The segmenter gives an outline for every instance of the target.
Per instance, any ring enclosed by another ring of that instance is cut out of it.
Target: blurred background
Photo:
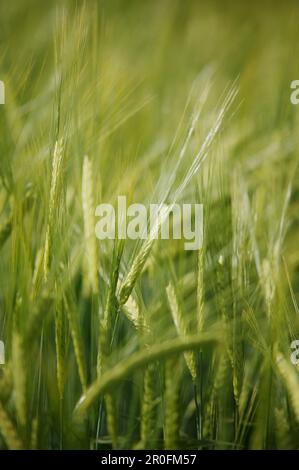
[[[102,401],[96,404],[85,421],[73,425],[72,412],[81,395],[97,376],[98,319],[105,309],[114,250],[109,242],[96,246],[100,257],[96,269],[100,287],[96,297],[86,290],[86,252],[82,206],[82,167],[85,154],[89,156],[93,169],[94,203],[115,202],[118,195],[127,195],[131,202],[156,203],[168,184],[189,130],[191,118],[202,103],[202,111],[176,177],[178,182],[183,178],[222,110],[225,116],[220,131],[215,132],[207,160],[183,193],[181,201],[205,203],[204,300],[207,330],[223,317],[223,305],[243,327],[233,334],[242,344],[241,379],[236,379],[236,361],[229,367],[221,362],[221,355],[209,348],[203,360],[205,434],[198,437],[196,430],[196,401],[192,381],[185,366],[179,408],[182,419],[179,445],[188,448],[298,448],[298,438],[288,443],[285,436],[298,433],[299,407],[294,389],[273,373],[277,347],[288,357],[290,340],[299,334],[297,306],[299,288],[298,209],[299,108],[290,103],[291,81],[299,79],[298,0],[273,1],[119,0],[58,1],[14,0],[0,2],[0,80],[5,83],[6,103],[0,107],[0,340],[5,341],[7,364],[1,371],[0,413],[1,447],[80,448],[110,448],[113,444]],[[176,336],[165,291],[170,279],[179,293],[180,303],[192,327],[197,316],[197,253],[185,253],[179,240],[159,243],[154,249],[136,286],[134,300],[151,325],[156,343]],[[139,371],[115,386],[120,448],[142,446],[139,436],[144,379]],[[63,185],[55,206],[52,263],[47,285],[44,281],[42,263],[45,239],[51,211],[52,160],[56,141],[63,139]],[[128,319],[120,314],[113,326],[115,343],[110,355],[112,366],[144,346]],[[163,366],[157,375],[155,435],[159,446],[163,447]],[[126,243],[118,280],[123,281],[140,249],[140,243]],[[224,100],[231,90],[238,90],[231,106],[224,111]],[[17,433],[7,437],[7,422],[12,423]],[[221,383],[229,396],[218,397]],[[82,362],[86,368],[85,384]]]

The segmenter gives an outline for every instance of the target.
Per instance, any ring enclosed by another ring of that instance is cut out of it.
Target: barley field
[[[176,0],[50,0],[13,0],[0,3],[0,79],[5,87],[5,104],[0,106],[0,337],[5,347],[5,364],[0,365],[0,449],[299,449],[299,366],[291,361],[291,343],[299,338],[299,170],[299,109],[290,102],[291,82],[299,78],[298,2],[289,0],[256,2]],[[131,203],[203,204],[203,245],[197,250],[185,251],[183,239],[98,240],[95,233],[97,205],[105,202],[114,205],[121,194]]]

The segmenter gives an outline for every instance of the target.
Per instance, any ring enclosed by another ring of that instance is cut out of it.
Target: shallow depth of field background
[[[0,79],[5,83],[6,103],[0,109],[0,339],[6,343],[6,364],[0,368],[0,448],[82,449],[137,448],[231,449],[299,448],[299,371],[290,361],[290,342],[299,338],[298,301],[299,286],[298,209],[299,108],[290,103],[290,82],[299,78],[298,55],[298,2],[259,2],[171,0],[51,1],[15,0],[0,3]],[[157,241],[142,259],[144,247],[140,241],[117,243],[96,240],[91,230],[95,206],[103,201],[115,204],[118,195],[127,195],[129,202],[158,203],[166,192],[169,203],[211,133],[206,157],[179,196],[179,202],[204,203],[204,244],[199,253],[185,251],[181,240]],[[190,127],[199,108],[200,114],[191,134]]]

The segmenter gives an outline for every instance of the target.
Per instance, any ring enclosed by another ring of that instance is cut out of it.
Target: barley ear
[[[95,213],[94,196],[93,177],[92,162],[85,155],[83,164],[82,181],[82,204],[84,220],[85,251],[86,267],[86,271],[88,278],[88,283],[93,293],[98,293],[98,267],[97,244],[95,233]]]
[[[145,242],[143,246],[138,254],[134,260],[131,268],[120,289],[119,297],[119,301],[120,305],[124,305],[127,301],[132,292],[137,280],[141,274],[143,270],[145,264],[151,251],[153,245],[156,240],[152,238],[148,238]]]
[[[123,306],[125,315],[126,315],[129,320],[134,326],[141,336],[146,333],[150,332],[150,328],[147,321],[146,320],[145,316],[141,310],[140,306],[139,306],[137,301],[134,299],[132,295],[130,295],[127,301]]]
[[[55,220],[57,212],[57,208],[60,201],[59,201],[61,189],[62,166],[63,160],[63,153],[64,149],[62,140],[55,142],[54,154],[52,166],[52,172],[50,194],[49,211],[44,251],[44,276],[45,280],[47,280],[50,268],[53,248],[53,240],[55,224]]]

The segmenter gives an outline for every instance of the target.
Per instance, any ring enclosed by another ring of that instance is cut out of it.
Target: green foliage
[[[290,103],[290,82],[297,78],[297,2],[252,2],[176,0],[130,1],[91,0],[87,2],[20,0],[0,4],[0,78],[5,84],[6,104],[0,107],[0,339],[6,343],[6,364],[0,367],[0,449],[180,448],[192,449],[298,448],[299,371],[290,361],[290,342],[299,335],[298,305],[299,279],[298,235],[298,109]],[[185,251],[182,240],[96,240],[94,232],[96,205],[104,202],[114,204],[120,194],[138,203],[204,203],[204,243],[200,252]]]

